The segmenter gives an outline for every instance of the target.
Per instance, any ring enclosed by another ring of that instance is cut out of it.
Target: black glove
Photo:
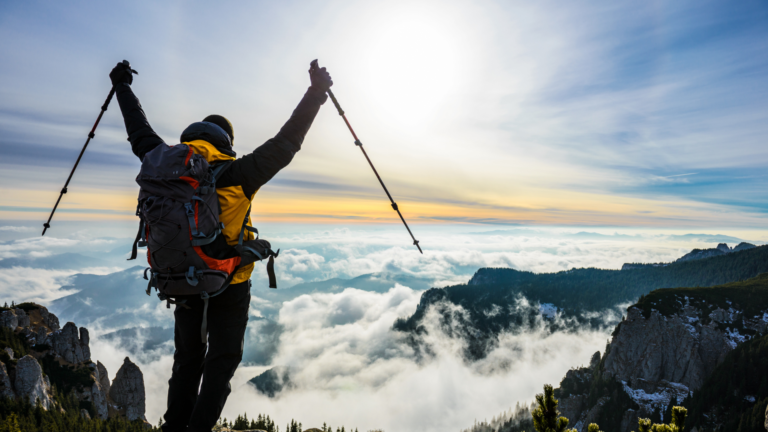
[[[327,71],[325,67],[319,68],[318,62],[317,60],[313,60],[310,65],[309,74],[310,74],[311,86],[312,87],[323,92],[324,93],[328,91],[333,84],[331,77]]]
[[[270,256],[277,256],[278,252],[271,251],[271,245],[267,240],[259,239],[244,241],[243,244],[234,246],[240,255],[241,257],[241,266],[247,265],[253,262],[265,259]]]
[[[137,72],[131,69],[130,64],[124,60],[123,62],[119,62],[113,69],[110,73],[109,76],[113,85],[116,86],[122,83],[126,83],[130,85],[133,79],[132,75]]]

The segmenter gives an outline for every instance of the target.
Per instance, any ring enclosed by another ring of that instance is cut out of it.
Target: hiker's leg
[[[162,427],[163,432],[185,431],[197,400],[199,385],[203,371],[203,367],[206,350],[206,345],[202,343],[200,330],[202,323],[202,302],[199,298],[188,298],[186,304],[189,308],[177,305],[174,313],[175,319],[175,330],[174,334],[175,348],[173,369],[169,384],[167,410],[164,416],[165,422]]]
[[[209,299],[208,318],[208,339],[209,347],[205,359],[202,386],[193,412],[189,422],[189,431],[202,431],[209,432],[219,418],[231,389],[229,382],[242,358],[243,352],[243,340],[248,319],[248,312],[250,300],[250,282],[245,282],[229,286],[220,296]]]

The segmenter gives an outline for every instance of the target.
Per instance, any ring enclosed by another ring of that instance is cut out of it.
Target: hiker
[[[186,431],[210,431],[218,420],[231,389],[229,382],[241,360],[250,300],[250,277],[254,266],[253,262],[233,271],[230,284],[220,295],[205,300],[207,311],[200,296],[191,295],[175,304],[174,362],[169,385],[167,408],[162,428],[163,432]],[[326,93],[333,83],[328,72],[313,62],[310,72],[311,85],[289,119],[275,136],[249,154],[238,159],[233,148],[234,132],[232,124],[222,115],[211,115],[185,129],[180,140],[208,162],[233,161],[215,182],[220,208],[219,218],[223,226],[216,241],[202,248],[208,256],[220,259],[235,257],[237,253],[233,249],[241,235],[248,241],[254,238],[249,215],[251,202],[257,191],[279,171],[289,164],[301,145],[317,113],[328,97]],[[148,153],[164,142],[151,127],[141,106],[131,87],[133,76],[126,64],[119,63],[110,73],[133,152],[142,162]],[[206,338],[206,324],[208,344],[201,339],[201,325]]]

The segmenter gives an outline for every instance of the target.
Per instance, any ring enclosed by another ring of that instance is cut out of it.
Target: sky
[[[44,222],[110,88],[108,73],[116,62],[127,58],[138,72],[133,85],[155,130],[171,145],[187,125],[215,112],[227,116],[235,126],[235,150],[243,156],[276,133],[308,87],[307,64],[315,58],[332,73],[334,91],[406,218],[413,224],[453,224],[620,227],[741,231],[762,237],[767,211],[768,56],[768,4],[758,0],[739,2],[535,2],[349,2],[345,1],[102,3],[3,2],[0,7],[0,186],[4,199],[0,207],[0,220]],[[329,101],[322,109],[294,161],[258,193],[253,212],[257,223],[328,224],[366,224],[399,223],[380,187]],[[113,102],[95,135],[54,221],[134,221],[138,160],[131,154],[117,104]]]

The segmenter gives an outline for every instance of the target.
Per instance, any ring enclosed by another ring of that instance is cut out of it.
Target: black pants
[[[202,342],[201,331],[204,303],[198,296],[187,298],[188,309],[177,304],[175,311],[175,349],[173,370],[169,382],[168,407],[164,417],[163,432],[198,431],[210,432],[220,416],[231,389],[229,383],[242,358],[244,334],[246,329],[250,299],[250,281],[229,286],[223,293],[210,299],[207,314],[208,346]]]

